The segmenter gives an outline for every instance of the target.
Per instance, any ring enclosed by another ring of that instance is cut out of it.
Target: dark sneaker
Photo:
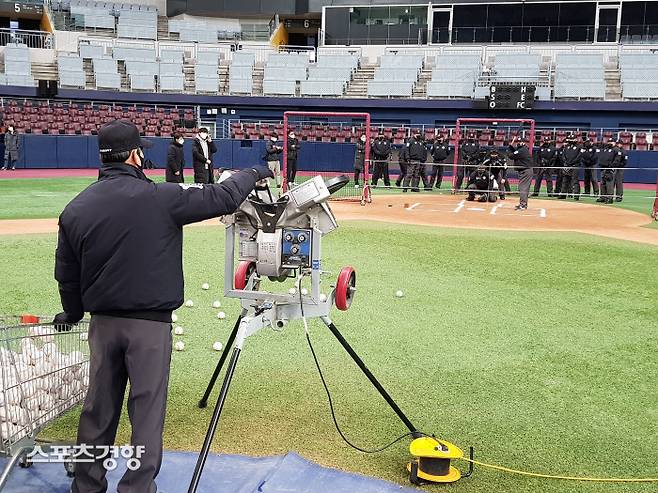
[[[520,211],[522,211],[527,210],[527,206],[520,205],[516,205],[518,206],[515,206],[515,210]]]
[[[539,195],[539,193],[534,193],[530,195],[533,197],[538,197]]]
[[[615,200],[617,202],[622,202],[623,198],[621,197],[616,197]]]

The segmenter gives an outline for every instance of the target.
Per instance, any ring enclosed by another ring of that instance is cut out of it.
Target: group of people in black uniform
[[[475,134],[469,134],[460,147],[461,164],[457,168],[455,190],[461,189],[465,181],[469,200],[473,200],[492,201],[503,199],[511,189],[507,177],[508,165],[519,173],[520,210],[526,208],[533,177],[535,181],[532,196],[538,196],[544,181],[549,196],[565,199],[579,200],[581,193],[579,174],[580,167],[584,169],[584,195],[599,195],[598,202],[610,203],[623,200],[623,173],[628,157],[620,142],[610,141],[603,145],[597,145],[588,140],[579,143],[574,135],[569,135],[560,149],[550,138],[545,138],[531,156],[527,141],[522,137],[513,138],[506,153],[494,148],[480,146]],[[402,187],[404,191],[419,192],[421,183],[425,190],[441,187],[446,166],[453,166],[446,162],[454,150],[440,134],[434,141],[426,142],[419,133],[414,133],[399,150],[399,161],[400,173],[396,182],[396,187]],[[390,187],[389,163],[394,150],[390,140],[380,132],[371,144],[371,157],[373,165],[372,186],[376,187],[382,179],[385,187]],[[365,142],[361,139],[357,144],[355,164],[355,184],[358,185],[365,153]],[[600,189],[596,176],[597,165],[601,170]],[[428,157],[433,162],[428,166]]]

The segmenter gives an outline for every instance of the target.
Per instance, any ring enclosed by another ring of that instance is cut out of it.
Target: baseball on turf
[[[204,290],[208,290],[210,286],[209,285],[208,283],[203,283],[201,287]]]
[[[192,307],[194,306],[194,302],[191,300],[187,300],[186,303],[186,307]]]
[[[223,347],[222,343],[218,341],[213,344],[213,350],[217,351],[221,351]]]
[[[177,341],[174,346],[174,349],[177,351],[183,351],[185,347],[185,345],[183,341]]]
[[[301,294],[304,296],[308,295],[308,290],[306,288],[302,288],[301,290]]]
[[[290,295],[295,295],[296,293],[296,289],[294,288],[290,288],[288,291]]]
[[[178,317],[176,313],[172,313],[172,322],[174,322],[174,323],[178,321]]]
[[[214,301],[212,305],[214,309],[215,308],[220,308],[221,306],[221,302],[219,301]]]
[[[397,290],[395,294],[396,297],[400,298],[404,296],[404,294],[402,290]]]
[[[221,311],[220,311],[217,316],[218,319],[225,319],[226,317],[226,316],[225,312]]]
[[[176,335],[180,335],[184,334],[184,330],[181,326],[177,326],[176,328],[175,326],[174,333]]]
[[[323,293],[322,292],[319,296],[319,300],[320,302],[324,302],[327,301],[327,295]]]

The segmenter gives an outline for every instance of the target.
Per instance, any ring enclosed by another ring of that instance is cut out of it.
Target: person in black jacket
[[[581,160],[581,148],[577,143],[575,138],[571,138],[566,141],[566,145],[562,149],[561,158],[562,156],[562,180],[560,193],[557,199],[566,199],[572,196],[575,200],[579,200],[580,190],[578,171]]]
[[[386,187],[390,187],[390,181],[388,163],[391,153],[391,142],[380,132],[374,141],[371,146],[371,152],[373,157],[374,167],[374,171],[371,183],[373,187],[376,187],[380,178],[382,178]]]
[[[469,176],[467,186],[468,195],[466,200],[470,201],[474,201],[477,194],[478,196],[478,202],[496,202],[496,195],[497,183],[495,177],[485,164],[480,164]]]
[[[428,151],[426,146],[421,137],[420,133],[414,134],[406,145],[407,149],[409,162],[408,172],[404,178],[403,187],[403,192],[407,192],[411,183],[411,192],[420,192],[419,185],[421,177],[422,168],[427,159]],[[426,177],[423,178],[424,185],[426,182]]]
[[[287,168],[286,173],[286,182],[288,186],[294,185],[297,171],[297,165],[298,153],[301,146],[293,130],[288,133],[287,150],[287,160],[286,164]]]
[[[183,148],[184,144],[184,137],[179,133],[174,133],[173,140],[169,147],[168,151],[166,171],[166,181],[172,183],[184,183],[184,152]]]
[[[408,171],[409,159],[409,155],[407,146],[403,144],[403,146],[399,149],[398,156],[398,160],[399,164],[400,172],[396,181],[396,187],[400,187],[403,181],[406,176]]]
[[[214,182],[213,154],[217,153],[217,148],[210,137],[207,128],[201,127],[193,142],[192,151],[193,157],[194,179],[195,183],[205,184]]]
[[[357,188],[360,186],[360,174],[364,172],[365,164],[366,142],[366,135],[361,135],[356,144],[354,163],[354,187]],[[368,177],[364,177],[364,181],[366,181]]]
[[[535,162],[537,166],[535,169],[535,178],[534,191],[532,195],[534,197],[538,196],[541,188],[542,182],[545,178],[546,184],[546,190],[549,197],[553,195],[553,184],[552,175],[558,153],[555,146],[547,136],[535,155]]]
[[[624,171],[628,160],[628,156],[626,152],[623,147],[623,142],[620,140],[618,140],[615,147],[618,153],[617,164],[617,168],[615,172],[614,187],[615,201],[620,203],[623,199],[623,193]]]
[[[143,156],[138,128],[129,121],[116,120],[101,127],[98,134],[102,165],[99,180],[85,189],[66,206],[60,217],[55,269],[63,310],[54,320],[57,331],[68,330],[83,318],[84,312],[91,312],[89,332],[90,360],[90,381],[78,428],[78,444],[85,446],[85,460],[77,463],[72,493],[105,492],[107,486],[103,447],[113,446],[128,381],[130,385],[128,407],[132,429],[131,445],[142,450],[140,468],[126,471],[118,486],[118,491],[125,493],[156,493],[155,480],[161,465],[169,370],[172,346],[171,323],[173,310],[183,304],[182,242],[184,225],[235,212],[260,180],[272,176],[267,168],[260,166],[240,171],[220,184],[192,185],[151,182],[142,171]]]
[[[529,192],[533,174],[532,158],[524,138],[513,137],[509,147],[509,158],[513,161],[514,165],[518,172],[519,176],[519,191],[520,199],[519,203],[514,210],[527,210]]]
[[[624,156],[623,152],[615,146],[614,141],[610,140],[605,145],[603,149],[597,149],[598,162],[601,169],[601,179],[600,196],[597,202],[612,204],[614,199],[614,190],[616,170],[619,168]]]
[[[443,176],[445,169],[445,162],[449,155],[450,151],[449,145],[445,143],[444,138],[439,135],[431,146],[429,151],[433,161],[432,170],[428,177],[428,186],[431,190],[435,183],[436,188],[440,189],[441,187]]]
[[[581,152],[581,163],[584,168],[584,195],[590,195],[590,189],[594,195],[599,195],[599,189],[596,176],[597,154],[595,146],[590,140],[585,140]]]
[[[270,139],[266,143],[265,160],[267,161],[269,169],[270,169],[275,177],[276,187],[281,188],[281,174],[280,157],[283,150],[282,146],[278,144],[278,134],[274,132],[270,135]]]
[[[458,166],[454,193],[461,188],[465,176],[468,177],[473,170],[476,164],[476,158],[480,152],[480,148],[479,144],[476,140],[475,134],[469,134],[468,140],[461,145],[460,153],[461,157],[461,165]]]

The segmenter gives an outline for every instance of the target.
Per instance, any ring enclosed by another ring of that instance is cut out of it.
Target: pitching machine
[[[330,318],[332,307],[345,311],[349,309],[356,293],[356,273],[352,267],[343,267],[336,281],[327,294],[322,294],[322,238],[339,227],[328,203],[329,197],[348,183],[349,177],[342,175],[326,181],[319,175],[290,190],[277,199],[273,198],[266,187],[255,190],[233,215],[223,217],[222,221],[226,226],[225,269],[225,296],[241,300],[242,309],[198,407],[204,408],[227,358],[231,355],[211,421],[187,493],[195,493],[215,434],[238,360],[247,338],[265,328],[281,331],[290,321],[302,320],[308,334],[307,319],[319,318],[327,327],[407,428],[414,439],[411,450],[418,457],[408,466],[412,480],[424,477],[424,466],[439,459],[427,472],[445,482],[459,480],[459,471],[449,465],[450,459],[461,457],[461,451],[451,444],[425,436],[411,422],[345,339]],[[281,282],[294,278],[297,286],[286,293],[276,293],[259,290],[263,278]],[[303,287],[304,279],[310,279],[310,290]],[[236,267],[236,244],[238,262]]]

